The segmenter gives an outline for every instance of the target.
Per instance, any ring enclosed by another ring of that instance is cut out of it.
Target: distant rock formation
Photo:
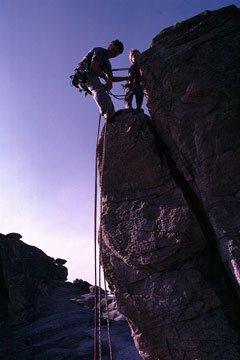
[[[120,310],[128,319],[137,349],[144,360],[216,360],[238,360],[240,356],[239,338],[240,320],[239,302],[240,292],[240,225],[239,221],[240,207],[240,143],[239,138],[240,90],[240,10],[233,5],[213,12],[207,11],[193,18],[166,29],[153,39],[151,48],[141,55],[140,64],[147,104],[152,119],[130,110],[125,110],[116,116],[113,122],[107,125],[104,163],[102,159],[103,137],[99,145],[99,162],[102,181],[103,211],[101,225],[102,240],[100,244],[102,261],[107,279],[116,296]]]
[[[60,258],[55,260],[36,247],[27,245],[20,239],[22,235],[12,233],[12,236],[0,234],[0,359],[9,360],[92,360],[94,352],[94,297],[89,288],[90,284],[85,281],[77,279],[74,284],[65,281],[67,277],[67,268],[61,265],[67,261]],[[109,299],[110,325],[114,359],[140,360],[140,356],[134,346],[126,320],[119,312],[113,299]],[[102,317],[102,360],[109,360],[109,350],[106,325],[106,301],[103,297],[101,301]]]
[[[0,296],[0,319],[11,319],[15,317],[21,312],[27,310],[35,305],[38,299],[38,295],[49,280],[67,280],[67,268],[61,265],[55,264],[54,260],[39,249],[33,246],[26,245],[23,241],[20,240],[21,236],[20,234],[12,233],[6,235],[0,234],[0,288],[3,289],[4,296]]]

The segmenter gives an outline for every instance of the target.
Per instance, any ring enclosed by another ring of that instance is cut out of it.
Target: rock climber
[[[136,99],[137,111],[140,111],[143,101],[143,92],[141,80],[141,76],[138,68],[137,61],[136,61],[139,55],[140,55],[140,51],[136,49],[132,49],[129,55],[129,59],[132,65],[129,70],[129,75],[128,84],[124,85],[126,93],[125,100],[125,108],[132,108],[132,103],[133,97],[135,94]]]
[[[84,58],[80,62],[75,70],[76,74],[79,76],[80,82],[78,85],[81,89],[81,84],[83,89],[89,93],[91,93],[98,107],[101,114],[108,120],[115,112],[114,106],[108,93],[112,87],[112,82],[118,82],[128,80],[128,77],[113,77],[111,65],[109,58],[114,58],[119,55],[123,53],[124,47],[121,41],[117,40],[113,40],[109,45],[107,49],[101,47],[97,47],[90,50]],[[100,80],[99,77],[106,81],[104,85]]]

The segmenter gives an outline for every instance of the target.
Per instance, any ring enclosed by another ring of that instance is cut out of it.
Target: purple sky
[[[93,251],[94,160],[98,113],[97,107],[90,96],[85,97],[69,85],[69,77],[77,64],[92,47],[97,46],[107,47],[111,40],[120,39],[125,45],[124,53],[111,61],[113,67],[129,67],[128,55],[131,48],[138,48],[141,52],[149,48],[152,38],[165,28],[195,15],[207,9],[212,10],[232,4],[239,6],[239,1],[227,0],[130,0],[126,1],[106,0],[85,1],[79,0],[0,0],[0,69],[1,73],[0,90],[1,105],[0,110],[1,125],[0,138],[1,149],[0,154],[0,232],[4,234],[11,232],[18,232],[22,234],[24,242],[39,247],[50,256],[66,258],[69,272],[69,281],[79,278],[94,283]],[[115,83],[113,93],[122,93],[121,85]],[[123,107],[123,101],[113,101],[117,110]]]

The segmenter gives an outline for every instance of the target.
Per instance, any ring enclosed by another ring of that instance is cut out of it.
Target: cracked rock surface
[[[240,358],[239,338],[240,252],[239,239],[240,223],[239,179],[240,147],[239,139],[240,85],[240,34],[239,30],[240,10],[233,6],[211,12],[206,12],[163,31],[153,40],[151,48],[141,55],[139,65],[142,73],[144,89],[151,118],[127,109],[119,113],[111,123],[107,125],[104,162],[102,158],[104,141],[102,136],[98,149],[103,207],[100,231],[102,235],[100,239],[101,257],[107,279],[116,296],[120,310],[128,319],[137,349],[144,360],[236,360]]]
[[[159,137],[165,145],[171,158],[186,181],[189,188],[202,205],[217,240],[217,245],[222,258],[239,294],[240,278],[239,270],[240,260],[239,238],[240,230],[240,194],[240,169],[238,165],[240,161],[240,143],[239,139],[240,129],[239,115],[240,109],[240,34],[239,30],[240,18],[240,10],[233,5],[216,11],[207,11],[181,23],[164,30],[153,39],[151,48],[143,54],[140,65],[142,73],[148,108]]]

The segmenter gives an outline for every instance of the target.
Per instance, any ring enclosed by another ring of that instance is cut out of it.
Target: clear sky
[[[0,232],[4,234],[11,232],[18,232],[22,234],[24,243],[40,247],[48,256],[66,258],[69,272],[69,281],[79,278],[94,283],[93,250],[94,177],[94,161],[98,114],[98,110],[91,96],[86,97],[70,86],[69,78],[77,64],[90,49],[96,46],[107,47],[111,40],[120,39],[125,45],[124,53],[111,61],[113,67],[129,67],[128,55],[131,48],[138,48],[141,52],[149,48],[152,38],[165,28],[195,15],[207,9],[213,10],[232,4],[239,6],[240,2],[232,0],[97,0],[90,1],[76,0],[0,0],[0,117],[1,121],[0,142]],[[121,85],[115,83],[113,93],[122,93]],[[117,110],[123,107],[123,101],[113,101]]]

